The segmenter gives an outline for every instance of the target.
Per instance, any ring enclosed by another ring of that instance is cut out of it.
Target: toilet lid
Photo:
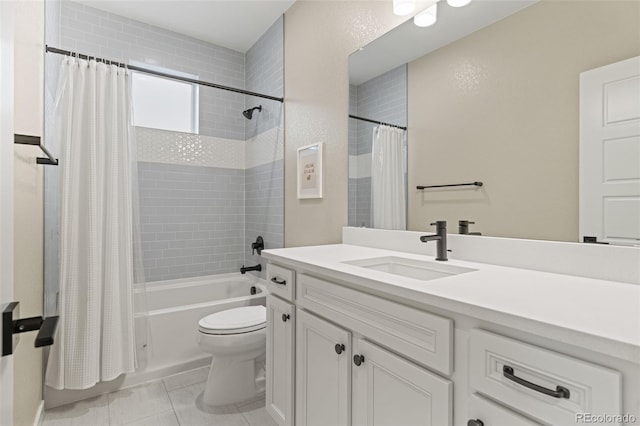
[[[266,307],[261,306],[248,306],[230,309],[222,311],[206,316],[199,321],[199,330],[204,333],[211,334],[238,334],[258,330],[266,326]]]

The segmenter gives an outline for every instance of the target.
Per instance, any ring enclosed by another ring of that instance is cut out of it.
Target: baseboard
[[[42,426],[44,419],[44,400],[41,400],[38,406],[34,420],[34,426]]]

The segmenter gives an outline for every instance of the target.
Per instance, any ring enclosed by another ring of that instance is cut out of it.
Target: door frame
[[[0,1],[0,305],[12,301],[13,297],[13,211],[14,197],[13,193],[14,129],[14,33],[13,29],[14,13],[14,1]],[[13,360],[11,356],[0,357],[0,426],[9,426],[13,424],[14,399],[13,392],[14,381],[13,376]]]

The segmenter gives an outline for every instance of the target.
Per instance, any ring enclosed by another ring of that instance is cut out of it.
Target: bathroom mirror
[[[351,55],[349,59],[350,89],[350,114],[353,114],[360,86],[406,66],[406,122],[396,117],[396,124],[407,126],[407,229],[425,231],[437,220],[448,220],[448,233],[458,233],[458,220],[470,220],[468,231],[490,236],[582,242],[579,230],[580,118],[580,73],[640,55],[640,3],[621,1],[563,2],[547,1],[473,1],[463,8],[452,8],[443,0],[438,3],[437,23],[430,27],[418,28],[411,19]],[[359,145],[349,144],[349,226],[372,226],[364,221],[367,189],[362,164],[367,162]],[[629,144],[628,178],[640,185],[640,148],[637,135]],[[365,135],[358,134],[358,120],[349,119],[349,138],[372,139],[372,129]],[[622,208],[627,217],[640,217],[640,208],[637,201]],[[456,186],[418,190],[417,186],[449,185],[482,182],[482,186]],[[640,220],[631,219],[632,233],[640,241]],[[396,96],[380,85],[379,99]],[[375,121],[389,121],[388,110],[385,116],[369,116]],[[369,104],[368,111],[384,110]],[[394,112],[401,113],[402,107],[395,107]]]
[[[406,128],[407,122],[407,65],[404,64],[370,78],[351,79],[349,89],[349,136],[348,140],[349,152],[349,182],[348,225],[353,226],[406,230],[407,162]],[[398,138],[397,151],[381,151],[380,144],[393,143],[392,137]],[[380,122],[392,128],[379,131]],[[389,155],[394,157],[385,162],[383,157]],[[372,167],[377,158],[378,167]]]

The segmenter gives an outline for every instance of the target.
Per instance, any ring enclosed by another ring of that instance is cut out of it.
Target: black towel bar
[[[14,134],[14,143],[19,144],[39,146],[42,151],[47,155],[47,158],[41,157],[37,157],[36,160],[37,164],[58,165],[58,159],[54,158],[52,154],[41,144],[41,138],[36,136],[32,136],[19,134]]]
[[[483,187],[483,182],[476,181],[471,183],[453,184],[439,185],[421,186],[417,186],[416,189],[421,190],[429,188],[437,188],[448,187],[469,186]]]
[[[54,338],[59,317],[55,316],[44,318],[40,316],[18,319],[19,313],[19,302],[12,302],[2,306],[1,315],[1,327],[2,351],[1,356],[5,356],[13,354],[17,340],[13,335],[31,331],[38,331],[34,345],[36,347],[51,346],[54,342]]]

